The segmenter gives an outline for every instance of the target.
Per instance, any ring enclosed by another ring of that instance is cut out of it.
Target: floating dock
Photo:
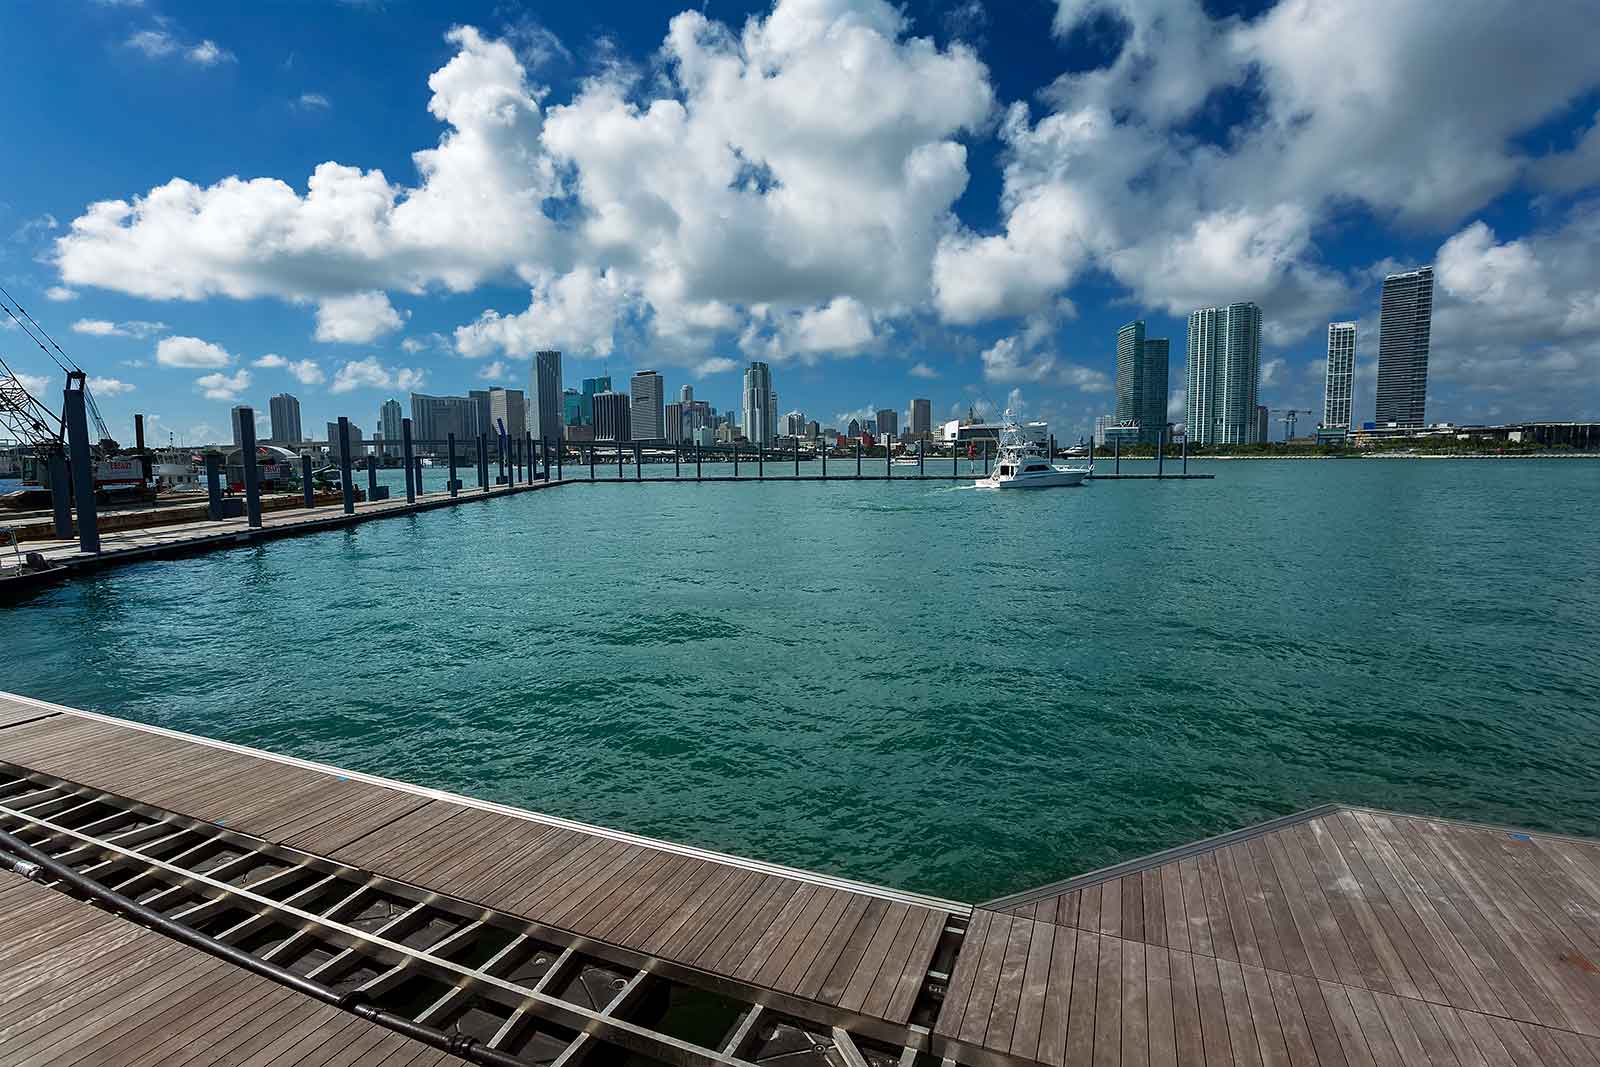
[[[14,696],[0,695],[0,827],[103,890],[101,900],[0,872],[0,1063],[424,1064],[465,1062],[894,1067],[1113,1064],[1600,1064],[1600,842],[1340,806],[1316,809],[975,907],[656,840]],[[133,900],[184,928],[186,942],[113,913],[116,900]],[[331,1003],[222,958],[222,945],[334,997]],[[374,1006],[411,1029],[370,1021]]]

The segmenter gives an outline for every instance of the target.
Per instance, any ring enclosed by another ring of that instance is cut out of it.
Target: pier
[[[796,1064],[843,1067],[1123,1064],[1600,1064],[1600,842],[1342,806],[1326,806],[975,906],[653,839],[11,695],[0,695],[0,830],[53,866],[30,880],[0,871],[1,1063],[547,1063]]]

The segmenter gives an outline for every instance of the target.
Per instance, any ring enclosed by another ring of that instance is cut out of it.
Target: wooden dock
[[[503,919],[615,968],[616,1004],[648,975],[745,1005],[720,1051],[685,1049],[596,1001],[587,1028],[528,1061],[569,1063],[596,1042],[639,1040],[660,1061],[734,1066],[771,1060],[840,1067],[1049,1065],[1504,1064],[1600,1065],[1600,842],[1339,806],[1317,809],[991,902],[967,905],[665,842],[13,696],[0,697],[0,819],[61,841],[84,835],[52,820],[105,804],[125,802],[149,819],[130,835],[182,828],[166,857],[176,892],[207,877],[172,866],[184,854],[206,855],[208,832],[314,871],[417,901],[395,924],[429,903],[448,902],[465,923],[442,943]],[[457,1061],[55,891],[0,873],[0,1064],[161,1062],[177,1046],[198,1063],[433,1063]],[[814,1045],[803,1057],[768,1022],[780,1016]],[[43,789],[26,809],[9,807],[27,789]],[[281,869],[257,884],[299,885]],[[143,854],[106,852],[123,865]],[[395,982],[417,961],[400,958]]]

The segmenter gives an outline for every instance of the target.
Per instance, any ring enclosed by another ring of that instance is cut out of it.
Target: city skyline
[[[308,426],[396,393],[462,394],[491,384],[526,389],[535,351],[562,351],[567,381],[650,366],[722,408],[738,407],[745,364],[759,359],[784,377],[784,409],[859,415],[919,389],[941,418],[981,399],[1002,408],[1015,388],[1051,423],[1081,432],[1111,408],[1113,330],[1138,317],[1152,336],[1178,338],[1190,309],[1246,299],[1263,308],[1260,399],[1273,408],[1322,406],[1328,321],[1360,322],[1353,405],[1365,422],[1374,402],[1381,278],[1426,262],[1436,271],[1425,409],[1429,421],[1591,416],[1600,406],[1600,322],[1582,313],[1595,294],[1595,69],[1583,13],[1564,8],[1529,21],[1504,8],[1372,21],[1355,0],[1328,0],[1302,22],[1293,4],[1250,0],[1223,13],[1187,4],[1183,33],[1163,33],[1161,11],[1119,0],[1100,6],[1110,33],[1081,5],[987,5],[971,17],[863,0],[807,8],[794,0],[733,0],[711,12],[610,3],[546,11],[529,27],[489,1],[332,8],[262,27],[228,8],[173,0],[59,7],[24,0],[13,23],[40,43],[0,72],[0,84],[59,119],[52,138],[1,161],[0,250],[8,290],[84,365],[115,437],[142,411],[152,436],[226,438],[231,405],[296,392]],[[721,97],[688,75],[698,69],[758,70],[734,42],[743,34],[776,57],[766,104],[741,73]],[[56,392],[54,365],[16,333],[0,343],[36,393]],[[1312,78],[1298,34],[1353,41]],[[1170,416],[1183,419],[1187,367],[1171,364]],[[105,99],[149,100],[132,124],[106,114]],[[503,130],[472,106],[469,86],[495,96]],[[875,61],[843,68],[836,50],[849,37]],[[773,141],[768,104],[805,136]],[[664,76],[623,91],[622,72],[654,68]],[[1197,69],[1186,41],[1224,59]],[[844,110],[811,114],[825,87]],[[362,43],[392,27],[380,55]],[[701,29],[668,35],[675,15]],[[585,47],[601,34],[608,59]],[[816,71],[848,70],[823,86]]]

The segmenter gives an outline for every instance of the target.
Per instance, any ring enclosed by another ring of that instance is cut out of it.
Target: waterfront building
[[[600,376],[582,380],[582,391],[580,395],[579,410],[580,417],[583,424],[592,426],[594,417],[592,399],[596,393],[612,391],[612,384],[609,376]]]
[[[282,445],[297,445],[303,440],[300,402],[293,394],[281,393],[270,398],[269,403],[270,425],[270,442]]]
[[[230,412],[230,422],[232,433],[232,443],[235,450],[242,449],[242,424],[241,417],[247,406],[243,405],[235,405]]]
[[[898,436],[898,412],[891,409],[881,409],[876,412],[876,421],[879,432],[886,438],[892,439]]]
[[[523,440],[526,430],[526,419],[528,406],[522,390],[495,388],[489,391],[489,418],[491,435],[503,432],[513,441]]]
[[[931,435],[931,401],[926,398],[915,398],[911,400],[910,411],[910,430],[914,436],[925,437]]]
[[[379,419],[379,432],[376,436],[383,440],[382,454],[387,457],[398,457],[401,453],[403,433],[402,425],[404,417],[404,410],[398,400],[390,397],[380,406]]]
[[[635,439],[631,427],[631,399],[629,394],[607,391],[592,394],[594,417],[594,440],[606,442],[627,442]]]
[[[1429,266],[1413,271],[1388,275],[1382,285],[1378,371],[1375,418],[1379,425],[1391,424],[1402,427],[1423,427],[1424,422],[1433,294],[1433,268]]]
[[[1256,415],[1260,357],[1261,311],[1252,301],[1194,310],[1189,317],[1187,344],[1187,390],[1186,437],[1191,444],[1245,444],[1255,440],[1257,428]]]
[[[1146,325],[1142,319],[1121,326],[1117,334],[1116,384],[1116,417],[1118,425],[1139,427],[1138,439],[1154,445],[1166,424],[1170,341],[1165,338],[1149,338],[1145,337]]]
[[[528,394],[527,430],[537,439],[559,440],[563,437],[561,352],[552,350],[536,351],[530,373],[530,383]]]
[[[457,455],[474,455],[476,450],[475,440],[478,432],[478,409],[476,401],[472,397],[452,396],[436,396],[414,393],[410,396],[414,450],[419,453],[446,452],[449,436],[453,434],[457,440]]]
[[[570,431],[573,427],[589,424],[592,420],[584,415],[584,396],[577,389],[563,389],[562,398],[563,422],[565,427]]]
[[[679,401],[686,409],[692,404],[694,400],[692,384],[686,384],[681,387]]]
[[[878,432],[877,422],[875,417],[870,417],[862,420],[862,433],[876,435]]]
[[[717,431],[709,426],[700,426],[693,431],[692,441],[695,445],[703,447],[717,444]]]
[[[1263,444],[1268,443],[1270,439],[1270,411],[1265,405],[1257,405],[1255,409],[1254,431],[1253,442]]]
[[[338,422],[334,421],[326,423],[330,459],[334,462],[342,462],[341,447]],[[362,432],[360,427],[352,420],[349,425],[349,438],[352,462],[360,459],[365,453],[362,443]]]
[[[849,423],[846,430],[846,436],[852,439],[859,438],[862,433],[862,426],[860,420],[852,418]]]
[[[815,420],[810,420],[806,423],[805,430],[805,436],[814,440],[820,436],[821,430],[819,423]]]
[[[769,443],[774,435],[776,419],[776,395],[772,388],[770,365],[764,362],[752,361],[744,376],[742,428],[744,437],[752,443],[762,444]]]
[[[685,417],[684,404],[680,402],[673,402],[665,405],[663,418],[664,430],[663,436],[667,443],[674,444],[680,443],[685,440]]]
[[[664,380],[653,370],[643,370],[633,376],[630,383],[631,405],[630,424],[634,440],[660,440],[664,438]]]
[[[782,435],[788,437],[799,437],[804,435],[805,431],[806,420],[803,413],[797,410],[784,414],[780,423]]]
[[[469,390],[468,395],[474,406],[474,416],[473,433],[485,435],[492,438],[496,436],[496,431],[492,422],[490,398],[490,390]]]
[[[1352,426],[1352,410],[1357,324],[1353,322],[1329,323],[1325,378],[1325,398],[1321,429],[1348,433]]]

